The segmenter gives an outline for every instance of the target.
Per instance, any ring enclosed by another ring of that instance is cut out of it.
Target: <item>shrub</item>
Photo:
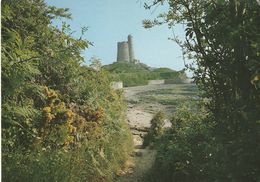
[[[11,1],[4,0],[1,5],[3,9],[2,16],[2,34],[3,38],[2,51],[2,112],[2,176],[4,181],[94,181],[112,181],[115,172],[123,165],[132,149],[132,141],[131,134],[126,122],[125,114],[126,108],[121,91],[115,91],[110,86],[111,76],[102,70],[95,70],[82,64],[83,59],[80,54],[90,43],[82,38],[77,39],[71,36],[69,25],[63,24],[61,29],[50,25],[55,17],[71,17],[67,9],[46,6],[44,1],[15,0]]]
[[[202,109],[197,110],[187,105],[182,105],[184,106],[179,107],[171,120],[172,124],[171,128],[165,131],[165,133],[156,141],[155,146],[157,150],[156,160],[152,170],[151,170],[149,178],[150,181],[196,181],[207,181],[211,178],[210,173],[212,169],[210,165],[213,153],[213,142],[211,139],[211,126],[206,123],[205,117],[207,116],[207,112]]]
[[[156,139],[157,139],[163,134],[163,130],[165,115],[162,111],[159,111],[153,118],[151,121],[151,125],[148,132],[144,137],[144,139],[143,146],[145,147],[152,143],[153,141],[154,143]]]

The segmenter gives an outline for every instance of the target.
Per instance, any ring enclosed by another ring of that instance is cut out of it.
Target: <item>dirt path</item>
[[[159,111],[160,110],[164,110],[165,106],[158,103],[153,103],[153,101],[152,100],[148,100],[144,101],[143,96],[152,91],[174,89],[172,88],[178,87],[174,84],[160,84],[156,85],[149,85],[132,87],[128,87],[124,89],[125,93],[125,98],[128,103],[128,108],[127,117],[129,124],[131,128],[141,128],[146,129],[150,127],[150,122],[153,117],[153,115]],[[165,124],[168,125],[168,123]]]
[[[196,89],[194,85],[190,84],[171,84],[167,85],[161,84],[163,85],[149,85],[143,86],[129,87],[124,89],[125,93],[125,98],[128,104],[127,119],[132,132],[135,148],[135,152],[133,156],[129,160],[126,169],[119,172],[119,176],[116,181],[119,182],[143,182],[145,175],[153,165],[155,159],[156,151],[148,148],[142,148],[143,137],[147,132],[150,126],[150,122],[156,112],[157,113],[160,109],[171,114],[178,103],[176,102],[182,102],[186,99],[194,98],[194,93]],[[169,120],[165,120],[165,127],[171,126]]]
[[[143,149],[139,149],[139,152],[143,155],[139,156],[136,156],[132,159],[134,164],[134,166],[133,166],[124,173],[124,172],[117,178],[116,182],[144,182],[144,178],[146,174],[152,166],[154,162],[156,153],[155,150]]]
[[[133,104],[139,102],[139,98],[137,94],[145,91],[150,90],[149,86],[140,86],[134,87],[125,88],[125,97],[128,104],[127,119],[133,135],[135,150],[133,155],[129,163],[132,163],[129,168],[131,169],[125,169],[125,171],[121,171],[119,178],[115,181],[120,182],[142,182],[145,175],[147,171],[151,168],[155,158],[155,154],[156,154],[155,150],[151,150],[148,148],[142,148],[143,138],[147,131],[150,126],[150,122],[153,116],[153,114],[147,112]]]
[[[121,176],[115,181],[120,182],[142,182],[145,175],[153,165],[155,159],[156,151],[148,148],[142,148],[143,137],[147,132],[150,126],[150,122],[153,117],[154,113],[148,112],[143,108],[145,107],[140,107],[138,103],[143,102],[139,94],[154,90],[163,89],[168,89],[170,85],[149,85],[145,86],[141,86],[125,88],[125,97],[128,104],[128,108],[127,115],[128,123],[131,129],[133,136],[135,148],[135,153],[130,160],[131,165],[130,165],[129,169],[125,169],[125,171],[121,171]],[[145,103],[146,106],[150,104],[149,102]]]

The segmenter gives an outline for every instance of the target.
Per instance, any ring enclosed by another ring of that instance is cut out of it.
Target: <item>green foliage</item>
[[[161,111],[160,111],[157,113],[156,114],[151,121],[151,125],[148,132],[144,137],[144,139],[143,146],[145,147],[152,143],[153,142],[155,142],[158,137],[160,137],[163,133],[163,127],[165,123],[164,122],[165,118],[165,114]]]
[[[147,85],[148,83],[148,81],[146,77],[147,77],[147,73],[145,71],[144,73],[140,72],[141,73],[124,73],[118,74],[119,79],[118,80],[122,81],[124,86],[127,87],[142,85]]]
[[[185,79],[187,78],[184,72],[182,71],[177,72],[169,68],[157,68],[155,69],[151,68],[144,64],[140,63],[136,64],[125,62],[115,62],[115,63],[108,65],[103,66],[103,68],[109,72],[115,74],[114,78],[115,80],[119,80],[123,82],[124,86],[128,87],[132,86],[143,85],[147,85],[149,80],[171,79],[180,78]]]
[[[4,0],[2,4],[2,95],[2,171],[3,181],[112,181],[113,175],[124,163],[132,148],[132,141],[130,132],[125,121],[125,106],[121,92],[113,90],[110,86],[110,76],[102,70],[92,69],[99,62],[93,62],[92,67],[82,66],[83,61],[80,52],[89,46],[89,42],[81,37],[77,39],[71,36],[70,26],[63,23],[60,30],[50,24],[54,18],[62,17],[70,18],[69,10],[48,6],[41,0],[30,1],[26,0],[18,1],[10,1]]]
[[[144,26],[150,28],[155,25],[160,25],[165,22],[171,27],[179,23],[185,24],[185,30],[186,34],[185,41],[179,40],[175,37],[174,39],[182,48],[184,52],[185,58],[195,60],[196,68],[188,66],[194,71],[194,78],[199,88],[205,94],[202,96],[208,100],[207,107],[212,116],[206,120],[213,125],[212,138],[214,139],[216,148],[213,157],[212,162],[204,161],[203,165],[213,168],[205,178],[201,178],[199,174],[194,174],[194,180],[198,176],[199,181],[259,181],[259,162],[258,158],[259,148],[259,142],[255,139],[259,137],[259,125],[260,115],[255,113],[260,113],[260,93],[258,88],[259,72],[259,46],[260,38],[259,33],[260,7],[257,1],[240,1],[236,0],[216,1],[192,0],[185,1],[181,0],[156,0],[150,5],[145,4],[147,9],[159,3],[169,3],[169,12],[159,15],[155,21],[144,20]],[[207,149],[203,149],[200,153],[206,153]],[[184,176],[180,181],[188,179]]]
[[[187,104],[180,105],[174,114],[173,118],[171,120],[172,125],[171,128],[167,129],[163,135],[156,141],[155,145],[157,150],[157,154],[155,163],[149,177],[149,181],[181,181],[185,182],[192,181],[208,181],[214,177],[210,176],[212,168],[210,164],[213,154],[214,145],[214,141],[211,139],[212,127],[205,118],[207,118],[209,114],[202,108],[195,105],[191,105],[190,103],[185,103]]]
[[[152,71],[156,72],[160,72],[158,73],[163,72],[172,72],[173,70],[169,68],[157,68]]]
[[[108,65],[103,66],[104,69],[110,72],[117,73],[127,73],[138,72],[142,72],[149,71],[149,67],[143,64],[136,64],[125,62],[115,62],[115,63]]]

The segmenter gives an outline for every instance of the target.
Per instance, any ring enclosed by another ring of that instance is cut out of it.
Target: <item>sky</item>
[[[167,6],[161,6],[155,9],[149,10],[144,9],[143,4],[145,0],[46,0],[46,3],[60,8],[69,8],[72,15],[72,20],[66,21],[71,25],[71,29],[76,32],[73,36],[79,36],[81,32],[81,27],[88,27],[88,30],[85,34],[84,38],[93,43],[91,47],[82,53],[86,63],[94,56],[100,59],[103,65],[110,64],[116,61],[117,51],[117,42],[126,41],[129,33],[133,36],[133,41],[135,57],[137,59],[151,67],[168,67],[176,70],[180,70],[184,68],[184,64],[180,47],[174,42],[168,39],[169,37],[173,37],[173,33],[182,36],[184,35],[184,30],[182,26],[179,26],[173,29],[168,29],[167,25],[165,25],[148,29],[143,28],[142,20],[147,19],[152,19],[158,15],[158,14],[167,10]]]

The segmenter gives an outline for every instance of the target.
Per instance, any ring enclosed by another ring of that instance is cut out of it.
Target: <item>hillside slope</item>
[[[103,69],[113,74],[115,79],[115,80],[119,81],[119,80],[123,82],[125,87],[143,85],[147,85],[149,80],[171,79],[182,78],[187,78],[187,77],[184,71],[176,71],[169,68],[152,68],[142,63],[135,64],[126,62],[115,62],[115,63],[108,65],[103,66]]]

